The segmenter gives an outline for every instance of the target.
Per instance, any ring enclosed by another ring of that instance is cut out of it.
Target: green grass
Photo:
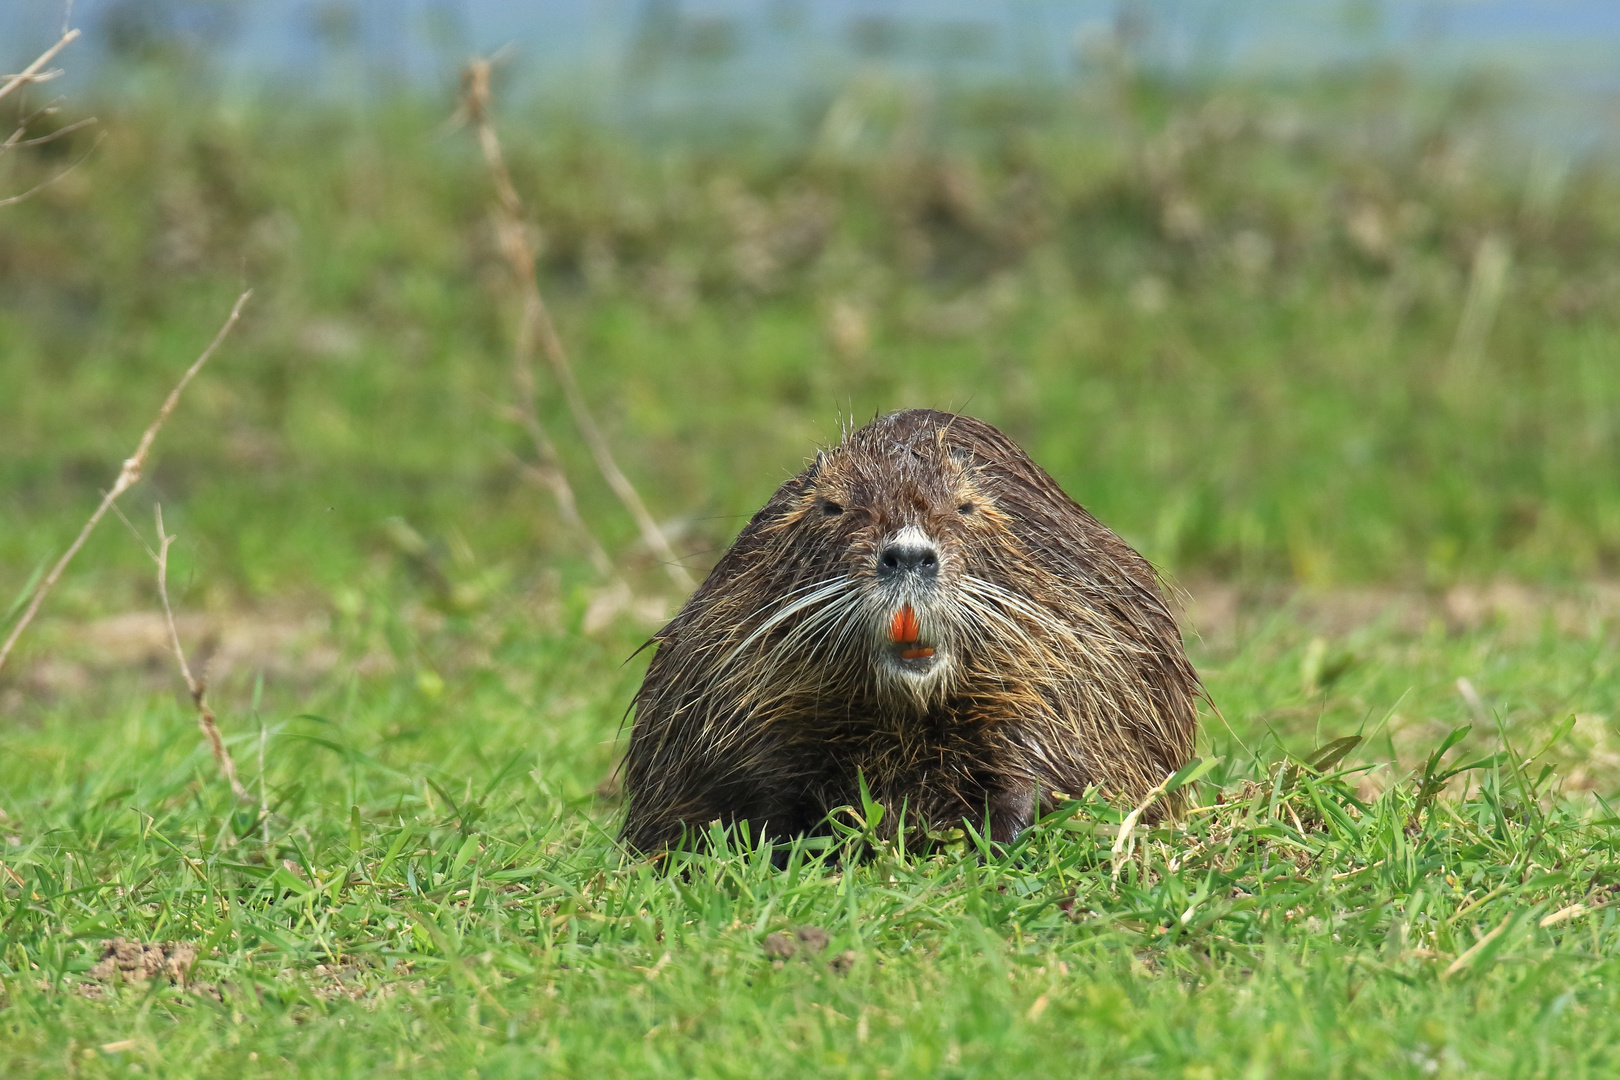
[[[596,643],[511,622],[445,628],[416,642],[411,655],[448,676],[428,693],[404,662],[394,674],[331,678],[302,693],[238,687],[222,721],[254,792],[262,726],[269,819],[229,799],[185,706],[136,684],[107,688],[101,701],[39,707],[0,736],[6,867],[0,933],[0,1034],[8,1075],[260,1075],[661,1075],[1598,1076],[1615,1070],[1616,818],[1589,793],[1564,790],[1546,763],[1588,760],[1594,748],[1560,720],[1613,703],[1612,634],[1412,633],[1379,626],[1333,642],[1331,667],[1309,667],[1310,633],[1286,610],[1202,665],[1248,755],[1218,721],[1207,727],[1204,756],[1217,759],[1184,826],[1143,833],[1115,876],[1112,834],[1119,810],[1073,803],[1004,853],[965,838],[926,858],[871,848],[794,849],[785,868],[721,838],[713,852],[661,867],[623,855],[611,838],[615,809],[591,793],[612,765],[619,713],[639,670],[615,666],[633,639]],[[196,943],[198,994],[156,984],[84,990],[103,938]],[[1472,722],[1451,673],[1471,675],[1494,718],[1441,756],[1441,734]],[[825,951],[781,960],[765,951],[768,934],[803,927],[827,931]],[[1343,761],[1318,773],[1287,757],[1360,730],[1368,737]],[[452,655],[469,634],[486,643],[476,660]],[[1472,763],[1435,794],[1420,783]],[[1412,763],[1367,775],[1393,749]]]
[[[437,134],[449,103],[348,110],[285,102],[215,108],[159,91],[96,105],[108,138],[79,170],[0,216],[0,600],[70,540],[178,373],[212,334],[242,284],[257,291],[244,323],[181,404],[127,510],[137,523],[160,500],[177,543],[170,584],[180,609],[233,627],[314,617],[328,654],[252,655],[211,692],[252,799],[233,803],[183,705],[153,675],[90,656],[100,615],[153,609],[151,564],[115,521],[87,545],[0,684],[0,1075],[652,1075],[1607,1076],[1617,1069],[1614,791],[1620,786],[1614,606],[1597,587],[1620,561],[1620,175],[1611,162],[1512,154],[1488,114],[1375,73],[1316,86],[1185,88],[1128,80],[1041,99],[916,103],[863,82],[839,107],[866,120],[853,142],[826,131],[795,145],[635,143],[513,110],[503,127],[519,188],[544,231],[543,284],[620,459],[698,570],[842,419],[922,404],[970,411],[1006,428],[1078,498],[1204,597],[1225,581],[1269,597],[1191,645],[1223,719],[1206,716],[1199,807],[1180,827],[1142,833],[1115,874],[1116,807],[1074,804],[1006,852],[964,838],[925,858],[864,844],[773,854],[730,843],[660,868],[616,848],[616,805],[594,793],[617,761],[642,627],[581,631],[601,582],[510,459],[525,443],[501,417],[514,308],[487,221],[487,190],[466,136]],[[549,394],[540,402],[592,523],[642,597],[668,589]],[[97,983],[100,942],[113,937],[196,946],[193,989]],[[1458,619],[1447,600],[1498,577],[1530,581],[1530,614]],[[23,189],[89,147],[78,137],[9,157],[0,194]],[[1382,617],[1322,615],[1348,584],[1402,604]],[[807,926],[827,932],[825,951],[773,958],[768,936]],[[1512,257],[1498,297],[1474,268],[1488,237]],[[1347,758],[1313,770],[1312,753],[1354,735]]]

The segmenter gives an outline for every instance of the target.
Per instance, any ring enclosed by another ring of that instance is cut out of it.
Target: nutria
[[[748,824],[751,837],[783,839],[816,830],[835,807],[860,805],[861,776],[891,825],[903,809],[908,828],[988,824],[993,840],[1009,842],[1061,793],[1100,792],[1133,804],[1191,758],[1197,726],[1195,700],[1203,693],[1149,563],[1075,502],[1011,440],[982,420],[930,410],[910,410],[878,418],[816,457],[754,516],[676,617],[653,638],[656,649],[639,693],[624,775],[628,806],[623,837],[643,852],[667,847],[714,821]]]

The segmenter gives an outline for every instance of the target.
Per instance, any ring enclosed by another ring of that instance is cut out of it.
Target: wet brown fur
[[[928,409],[881,416],[820,455],[757,513],[677,616],[655,636],[656,651],[638,695],[624,779],[629,805],[623,836],[642,851],[662,848],[717,819],[731,825],[746,819],[755,838],[813,832],[834,807],[860,804],[858,775],[895,820],[904,805],[908,826],[946,827],[989,820],[993,837],[1008,841],[1052,803],[1052,792],[1079,793],[1091,787],[1134,804],[1192,756],[1201,688],[1149,563],[1077,504],[1013,442],[984,422]],[[879,555],[909,526],[906,537],[927,536],[938,550],[936,578],[881,577]],[[913,603],[935,658],[901,662],[883,630],[900,602]]]

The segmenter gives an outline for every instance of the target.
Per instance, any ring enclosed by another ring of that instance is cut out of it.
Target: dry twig
[[[24,139],[29,127],[35,119],[43,115],[52,115],[57,111],[55,106],[48,106],[40,109],[21,120],[19,125],[5,141],[0,143],[0,152],[5,152],[20,148],[40,146],[56,141],[79,130],[96,124],[98,120],[94,117],[88,117],[63,126],[45,135]]]
[[[101,143],[100,137],[77,159],[29,189],[17,195],[0,198],[0,207],[6,207],[23,201],[60,180],[80,166],[95,150]],[[47,141],[43,139],[30,141]]]
[[[218,729],[213,712],[206,699],[206,681],[197,679],[191,671],[181,645],[166,586],[167,558],[170,546],[175,537],[167,534],[163,522],[160,505],[155,505],[154,509],[159,545],[155,556],[158,568],[158,587],[172,647],[198,716],[199,726],[207,740],[216,762],[226,777],[235,795],[239,797],[246,793],[238,778],[235,765]]]
[[[563,468],[560,456],[540,419],[536,405],[536,385],[533,371],[534,333],[535,321],[528,307],[527,295],[539,295],[536,290],[525,296],[525,310],[513,345],[512,374],[515,402],[509,409],[503,410],[507,418],[518,424],[530,438],[537,460],[532,464],[511,454],[523,478],[551,492],[559,513],[567,525],[579,534],[594,569],[605,577],[615,577],[615,571],[607,552],[579,513],[575,494]]]
[[[522,220],[522,204],[514,188],[490,115],[490,59],[477,58],[469,62],[464,75],[463,111],[475,127],[497,197],[495,220],[500,247],[517,280],[523,296],[523,313],[514,365],[524,423],[535,443],[544,467],[556,462],[556,454],[534,414],[534,379],[528,358],[537,339],[561,388],[577,428],[589,448],[601,474],[635,520],[644,542],[663,562],[674,585],[687,591],[696,585],[628,478],[619,469],[603,434],[594,419],[580,389],[566,351],[539,290],[535,267],[535,254]],[[554,477],[543,471],[540,478],[550,486],[563,477],[557,468]]]
[[[61,50],[80,36],[81,32],[77,28],[65,33],[56,43],[21,72],[7,77],[3,85],[0,85],[0,100],[21,86],[29,83],[47,81],[56,77],[60,72],[41,71]]]
[[[0,155],[22,147],[42,145],[64,137],[77,130],[96,123],[95,118],[86,118],[40,137],[25,138],[31,124],[40,117],[54,113],[55,108],[47,105],[21,118],[12,134],[0,143]],[[0,88],[0,99],[19,87],[32,83],[47,81],[61,75],[61,70],[43,71],[44,66],[68,44],[81,35],[79,30],[64,31],[60,40],[31,64],[24,71],[8,77]],[[92,146],[76,160],[23,193],[0,199],[0,207],[10,206],[23,201],[71,173],[91,155],[100,143],[99,137]]]
[[[541,424],[534,405],[532,373],[526,361],[528,346],[522,334],[515,350],[516,355],[525,357],[524,362],[514,362],[515,372],[526,372],[529,376],[525,393],[525,380],[517,379],[519,397],[527,404],[511,409],[513,417],[528,434],[535,448],[537,461],[533,464],[513,455],[524,478],[550,491],[565,523],[578,532],[585,545],[588,557],[596,570],[605,577],[612,577],[614,572],[611,560],[603,547],[579,514],[575,495],[563,469],[554,445]]]
[[[67,550],[36,589],[25,611],[0,647],[0,669],[2,669],[15,644],[41,607],[45,598],[114,501],[140,479],[147,456],[156,437],[176,405],[183,390],[211,357],[236,323],[251,293],[249,289],[239,297],[227,319],[210,343],[187,370],[165,400],[152,424],[145,431],[133,455],[124,461],[117,479]]]
[[[1471,391],[1479,374],[1479,367],[1509,279],[1513,259],[1511,247],[1501,236],[1491,232],[1479,242],[1472,261],[1468,291],[1448,363],[1448,372],[1457,386]]]

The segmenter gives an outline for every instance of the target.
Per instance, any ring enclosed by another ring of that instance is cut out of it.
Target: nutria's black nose
[[[928,577],[937,575],[939,568],[939,557],[937,548],[919,529],[907,528],[883,547],[878,556],[878,571],[881,577],[912,572]]]

